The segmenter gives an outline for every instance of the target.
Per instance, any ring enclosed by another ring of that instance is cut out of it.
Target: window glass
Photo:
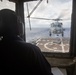
[[[72,6],[72,0],[49,0],[47,4],[47,2],[48,1],[44,0],[43,1],[39,3],[39,1],[34,1],[26,3],[24,5],[25,12],[23,13],[25,13],[25,17],[26,31],[26,42],[29,42],[36,45],[40,48],[42,52],[58,52],[65,53],[69,52],[70,42],[70,36],[71,26],[71,22]],[[29,14],[30,14],[30,18],[27,18]],[[35,6],[38,4],[38,7]]]

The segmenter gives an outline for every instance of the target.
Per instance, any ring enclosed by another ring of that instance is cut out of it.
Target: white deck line
[[[42,39],[40,38],[35,42],[37,43]]]
[[[44,44],[44,48],[48,49],[49,50],[54,50],[52,49],[47,47],[47,45],[51,42],[47,42],[49,43]]]
[[[62,52],[65,52],[64,48],[64,44],[63,43],[62,38],[60,38],[61,42]]]
[[[38,43],[35,45],[38,46],[40,44]]]

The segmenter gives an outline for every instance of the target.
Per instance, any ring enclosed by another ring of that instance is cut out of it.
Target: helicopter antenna
[[[31,30],[31,23],[29,13],[28,3],[26,3],[27,8],[27,12],[29,17],[28,18],[30,30]]]
[[[35,19],[44,20],[48,20],[59,21],[65,21],[70,19],[62,19],[56,18],[54,19],[46,18],[34,17],[30,17],[31,19]],[[28,18],[27,16],[26,18]]]

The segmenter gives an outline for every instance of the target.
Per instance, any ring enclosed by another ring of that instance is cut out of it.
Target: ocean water
[[[49,38],[53,37],[54,38],[58,37],[62,37],[60,33],[59,36],[58,36],[54,34],[51,36],[49,36],[49,34],[50,28],[32,28],[31,30],[28,28],[26,28],[26,42],[28,42],[36,40],[40,38]],[[64,37],[66,37],[70,38],[70,32],[71,32],[70,28],[65,28],[64,33]]]

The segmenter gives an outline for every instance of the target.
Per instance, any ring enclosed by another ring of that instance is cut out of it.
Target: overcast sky
[[[54,18],[52,19],[57,18],[59,17],[63,19],[69,19],[64,21],[63,22],[64,26],[66,27],[70,26],[70,22],[72,10],[72,0],[48,0],[49,2],[48,3],[46,2],[47,0],[43,0],[42,2],[38,7],[33,13],[31,16],[32,17],[48,18],[50,19]],[[51,24],[50,23],[54,22],[50,20],[51,21],[45,20],[31,19],[31,26],[34,27],[47,27]],[[8,0],[3,0],[3,2],[0,2],[0,9],[7,8],[14,10],[15,10],[15,4],[11,2],[6,1]],[[39,1],[35,1],[27,3],[29,4],[29,11],[31,12],[35,6],[38,2]],[[24,7],[25,13],[24,11],[25,14],[25,18],[27,15],[27,11],[26,4],[25,2]],[[29,27],[28,19],[24,19],[26,20],[26,27]]]

